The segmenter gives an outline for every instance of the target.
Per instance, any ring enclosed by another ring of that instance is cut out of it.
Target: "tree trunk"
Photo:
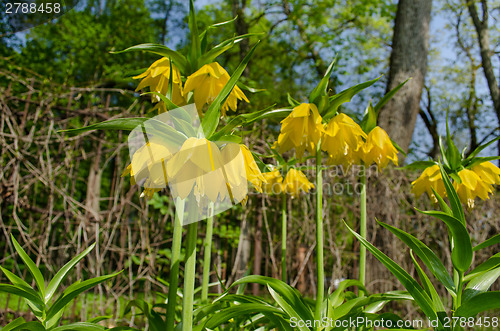
[[[389,91],[407,79],[413,77],[381,110],[379,120],[380,126],[385,129],[392,139],[404,150],[408,150],[419,112],[421,96],[427,69],[427,60],[429,44],[429,29],[432,0],[399,0],[395,22],[388,84],[387,91]]]
[[[478,40],[480,48],[480,53],[482,62],[481,65],[489,88],[490,94],[500,127],[500,87],[497,82],[494,71],[491,59],[493,53],[490,48],[490,44],[488,22],[488,8],[486,0],[481,0],[482,10],[482,21],[479,17],[475,3],[475,1],[471,0],[466,2],[470,16],[471,16],[474,26],[478,36]],[[498,146],[498,151],[500,156],[500,140]]]

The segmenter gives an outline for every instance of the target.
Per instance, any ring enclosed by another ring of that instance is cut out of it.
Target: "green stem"
[[[170,276],[168,297],[167,308],[166,325],[168,329],[174,329],[175,319],[175,314],[179,276],[179,272],[180,256],[182,240],[182,232],[184,213],[185,205],[185,201],[178,197],[175,205],[176,207],[174,222],[173,237],[171,253],[172,255],[170,271]]]
[[[360,236],[366,239],[367,230],[366,209],[367,198],[366,185],[366,169],[361,169],[363,170],[360,176],[361,191],[360,194]],[[366,279],[366,248],[364,245],[360,245],[359,270],[359,280],[364,286]]]
[[[182,322],[182,331],[191,331],[193,324],[194,289],[195,284],[196,264],[196,252],[197,230],[198,222],[194,222],[188,225],[187,234],[187,239],[186,257],[184,279],[184,295],[183,299]]]
[[[208,289],[210,274],[211,265],[212,241],[213,228],[214,216],[213,218],[214,210],[214,204],[210,202],[209,210],[210,216],[207,221],[206,237],[204,244],[204,254],[203,271],[202,288],[201,299],[203,303],[208,302]]]
[[[461,306],[462,296],[463,279],[464,273],[462,272],[457,272],[458,274],[458,278],[456,290],[457,290],[456,303],[455,310],[459,308]]]
[[[317,252],[317,293],[315,309],[315,320],[321,320],[321,312],[324,295],[324,272],[323,231],[322,202],[323,198],[322,189],[322,169],[321,160],[322,162],[320,143],[318,143],[316,154],[316,238],[317,244],[316,248]]]
[[[282,281],[286,283],[287,282],[286,261],[287,236],[287,207],[286,203],[287,203],[286,195],[284,192],[282,195],[282,206],[281,210],[282,218],[282,229],[281,256],[281,260],[282,270],[281,268],[282,276]]]

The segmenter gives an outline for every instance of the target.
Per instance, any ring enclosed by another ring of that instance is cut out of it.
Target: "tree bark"
[[[486,0],[481,0],[482,10],[482,19],[479,18],[476,6],[475,1],[471,0],[466,2],[469,13],[471,17],[478,36],[478,40],[480,48],[480,53],[482,62],[481,64],[485,77],[487,81],[490,94],[497,117],[500,125],[500,87],[497,82],[491,59],[493,53],[490,48],[490,43],[488,23],[488,8]],[[500,156],[500,140],[498,146],[498,151]]]
[[[424,85],[427,68],[427,61],[429,45],[429,29],[432,0],[399,0],[395,21],[394,32],[390,62],[389,80],[387,86],[388,92],[407,79],[413,77],[381,110],[379,118],[380,126],[385,129],[391,138],[404,150],[408,150],[419,112],[421,96]],[[401,159],[402,164],[405,159]]]

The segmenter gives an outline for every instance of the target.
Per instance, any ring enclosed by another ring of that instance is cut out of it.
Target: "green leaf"
[[[365,239],[349,227],[344,221],[345,225],[352,234],[381,262],[385,265],[390,272],[396,276],[396,277],[413,297],[415,301],[419,306],[427,317],[434,320],[437,316],[435,308],[431,299],[418,283],[403,269],[391,259],[371,244]]]
[[[78,295],[95,286],[108,280],[109,279],[114,277],[121,273],[121,271],[116,273],[108,275],[97,277],[74,284],[68,287],[59,297],[50,308],[47,313],[46,319],[49,320],[53,317]]]
[[[470,160],[464,160],[462,163],[463,166],[469,168],[470,168],[476,165],[480,164],[484,162],[492,161],[500,159],[500,156],[492,156],[488,157],[476,157]]]
[[[287,94],[287,99],[291,107],[295,107],[300,105],[300,102],[296,100],[288,93]]]
[[[461,164],[461,158],[460,153],[458,149],[454,143],[450,134],[449,129],[448,121],[448,117],[447,115],[446,121],[446,125],[447,137],[446,135],[447,142],[446,157],[447,155],[448,164],[450,167],[452,171],[453,171],[459,168]]]
[[[0,284],[0,292],[3,292],[13,294],[19,296],[28,300],[42,307],[44,306],[43,302],[39,296],[37,292],[30,288],[26,288],[22,286],[18,285],[4,284]]]
[[[479,244],[473,248],[473,251],[477,251],[484,248],[500,243],[500,234],[498,234],[490,238],[483,242],[484,243]]]
[[[365,287],[360,281],[356,280],[352,280],[348,279],[341,282],[339,284],[337,288],[333,293],[329,295],[328,299],[330,303],[334,308],[340,305],[343,301],[343,294],[345,290],[349,287],[353,286],[357,286],[361,294],[362,291],[364,294],[368,294],[368,293]]]
[[[465,227],[466,225],[465,217],[463,209],[459,198],[457,193],[452,184],[442,164],[439,164],[444,184],[450,204],[454,217],[458,219]]]
[[[49,302],[62,281],[65,279],[69,271],[85,256],[95,247],[95,243],[72,259],[61,268],[52,279],[47,287],[45,298],[45,303]]]
[[[85,127],[73,129],[61,130],[57,132],[64,132],[76,134],[88,131],[95,130],[125,130],[130,131],[134,130],[138,126],[139,126],[149,119],[147,118],[120,118],[118,119],[114,119],[90,125]]]
[[[14,330],[14,328],[23,324],[27,322],[25,320],[23,317],[19,317],[12,321],[2,328],[0,328],[0,331],[10,331]]]
[[[465,302],[478,295],[481,293],[487,292],[491,286],[500,276],[500,267],[487,271],[473,278],[467,285],[463,293],[462,301]]]
[[[219,122],[220,113],[220,109],[223,104],[233,89],[243,72],[258,44],[258,41],[252,48],[242,61],[224,87],[209,107],[202,121],[202,126],[206,137],[211,137],[215,131]]]
[[[440,211],[422,211],[415,208],[418,211],[426,215],[433,216],[438,218],[445,222],[451,234],[454,244],[452,250],[451,256],[454,267],[461,272],[468,270],[471,264],[473,255],[471,241],[468,233],[464,225],[455,217]]]
[[[402,88],[411,78],[409,78],[394,88],[386,94],[384,96],[375,106],[374,109],[377,115],[382,107]]]
[[[198,59],[197,66],[199,68],[206,64],[212,63],[218,56],[230,49],[237,43],[238,43],[244,39],[253,36],[259,35],[261,33],[250,33],[248,34],[240,35],[224,41],[218,45],[217,45],[204,54]]]
[[[233,19],[226,21],[216,23],[208,26],[204,31],[200,33],[199,38],[199,39],[203,39],[208,31],[211,29],[222,26],[232,23],[236,20],[238,16],[235,16]]]
[[[46,330],[44,326],[39,322],[35,321],[31,321],[33,322],[28,322],[18,325],[12,329],[10,330],[15,331],[21,331],[25,330],[32,331],[44,331]]]
[[[283,315],[284,317],[285,313],[280,309],[269,305],[250,303],[242,303],[242,304],[230,306],[213,315],[205,324],[203,330],[208,329],[214,329],[222,324],[226,323],[230,319],[239,317],[251,313],[270,313],[276,316]]]
[[[24,298],[35,316],[40,317],[43,315],[44,305],[40,304],[41,299],[36,291],[32,289],[30,285],[16,275],[0,266],[0,270],[4,273],[14,286],[16,286],[33,294],[37,296],[40,300],[34,301]]]
[[[67,325],[64,325],[50,330],[53,331],[64,331],[68,330],[83,331],[106,330],[105,329],[104,327],[97,324],[95,324],[87,322],[78,322],[76,323],[71,324]]]
[[[190,0],[189,5],[190,10],[189,11],[189,21],[188,23],[190,31],[191,37],[190,53],[190,57],[191,63],[196,63],[197,59],[201,56],[201,45],[198,30],[195,10],[193,0]],[[193,70],[196,68],[192,68]]]
[[[315,103],[316,104],[319,98],[319,97],[327,95],[327,91],[329,79],[335,63],[336,61],[336,57],[335,57],[330,64],[327,69],[323,77],[316,87],[313,90],[310,94],[309,98],[309,102],[311,103]]]
[[[489,141],[488,142],[477,147],[464,161],[468,161],[469,162],[474,158],[483,150],[487,147],[500,139],[500,136],[497,137]]]
[[[11,238],[15,249],[27,267],[29,271],[33,277],[37,286],[41,298],[43,298],[45,294],[45,282],[43,276],[38,268],[31,258],[29,257],[16,240],[11,233]]]
[[[359,84],[347,89],[342,91],[335,95],[330,97],[330,104],[323,118],[325,120],[332,118],[337,112],[337,110],[341,104],[351,101],[352,97],[364,89],[369,87],[379,80],[382,76],[378,77],[378,78]]]
[[[489,258],[489,259],[482,263],[474,269],[464,277],[464,282],[466,282],[472,279],[485,272],[495,268],[500,267],[500,253],[497,253]]]
[[[272,287],[268,285],[267,287],[271,295],[282,309],[288,314],[291,319],[293,317],[299,320],[303,320],[303,317],[300,316],[288,302],[281,297],[276,291],[274,291]],[[302,331],[310,331],[308,327],[303,327],[299,325],[298,329]]]
[[[443,303],[432,283],[427,276],[420,266],[418,262],[415,258],[412,251],[410,251],[410,255],[414,264],[416,270],[418,274],[423,287],[432,300],[437,313],[442,312],[446,313]]]
[[[372,105],[371,101],[370,101],[365,111],[365,113],[360,125],[363,130],[365,133],[369,133],[371,130],[377,126],[377,114],[375,110]]]
[[[186,58],[180,53],[160,44],[147,43],[141,44],[133,46],[121,51],[109,52],[115,54],[134,51],[144,51],[160,55],[164,57],[168,57],[172,59],[174,63],[179,69],[182,73],[186,70],[187,62]]]
[[[494,309],[500,309],[500,292],[496,291],[494,292],[488,292],[479,294],[471,299],[463,303],[456,311],[454,315],[464,317],[475,317],[478,313]]]
[[[456,293],[456,289],[452,279],[441,261],[432,250],[421,241],[415,237],[397,228],[382,222],[378,221],[378,223],[387,229],[407,245],[422,261],[429,269],[434,276],[452,293]]]
[[[442,211],[446,213],[451,216],[453,216],[453,212],[452,210],[440,195],[436,192],[434,188],[431,187],[431,189],[435,196]]]

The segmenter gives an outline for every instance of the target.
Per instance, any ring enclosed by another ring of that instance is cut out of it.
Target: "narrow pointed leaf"
[[[467,285],[463,293],[462,301],[464,302],[469,300],[474,297],[480,294],[488,291],[491,286],[500,276],[500,267],[487,271],[476,277],[471,280]]]
[[[211,137],[215,131],[219,122],[220,112],[221,107],[233,89],[243,72],[258,44],[256,43],[242,61],[224,87],[209,107],[202,121],[202,126],[206,137]]]
[[[11,331],[15,329],[16,327],[26,323],[25,319],[23,317],[19,317],[12,321],[2,328],[0,328],[1,331]]]
[[[121,271],[120,272],[108,275],[98,277],[83,281],[79,283],[72,285],[66,289],[54,303],[50,308],[47,313],[47,319],[49,320],[54,316],[61,310],[78,295],[93,287],[110,279],[118,275]]]
[[[95,243],[89,247],[85,250],[76,256],[61,268],[52,279],[47,287],[47,290],[45,296],[45,303],[49,302],[57,289],[61,283],[66,277],[69,271],[72,270],[75,265],[95,247]]]
[[[190,47],[191,53],[191,60],[193,64],[200,57],[201,53],[201,45],[198,30],[195,10],[193,0],[190,0],[189,5],[190,10],[189,11],[189,26],[191,37],[191,43]]]
[[[160,55],[164,57],[169,57],[173,60],[175,65],[179,68],[182,73],[186,70],[187,61],[185,57],[180,53],[169,48],[164,45],[158,44],[148,43],[144,43],[146,44],[141,44],[133,46],[121,51],[115,51],[110,53],[117,54],[126,52],[137,51],[144,51]]]
[[[295,318],[298,320],[303,320],[303,316],[300,316],[289,303],[285,300],[275,291],[274,291],[272,287],[268,285],[267,287],[271,295],[282,309],[288,314],[290,318]],[[302,331],[309,331],[309,328],[298,325],[298,329]]]
[[[454,315],[464,317],[475,317],[478,313],[490,310],[496,309],[500,309],[500,294],[499,290],[494,292],[488,292],[479,294],[471,299],[463,303],[456,311]]]
[[[408,273],[392,260],[353,230],[344,222],[345,225],[348,229],[378,260],[384,264],[387,268],[402,284],[411,295],[427,317],[434,320],[437,316],[436,311],[431,299],[425,292],[415,279],[412,278]]]
[[[26,266],[33,277],[37,286],[38,291],[41,295],[39,296],[43,298],[45,294],[45,282],[43,276],[38,268],[31,258],[29,257],[16,240],[11,233],[11,237],[14,247]]]
[[[104,327],[97,324],[86,322],[78,322],[76,323],[71,324],[67,325],[64,325],[50,330],[53,331],[65,331],[69,330],[82,331],[92,331],[105,330],[105,328]]]
[[[490,238],[483,242],[484,243],[479,244],[473,248],[473,251],[477,251],[484,248],[500,243],[500,234],[498,234]]]
[[[378,77],[378,78],[359,84],[347,89],[342,91],[335,95],[330,97],[330,103],[329,107],[323,117],[324,120],[327,120],[331,118],[336,114],[337,110],[342,103],[350,102],[353,97],[358,93],[364,89],[369,87],[379,80],[382,76]]]
[[[458,219],[465,227],[466,225],[465,217],[464,213],[459,197],[450,180],[447,173],[444,168],[442,164],[439,164],[441,173],[450,204],[454,217]]]
[[[18,285],[4,284],[0,284],[0,292],[8,293],[16,295],[28,300],[42,307],[44,306],[43,302],[39,296],[38,293],[33,290],[34,289],[22,287]]]
[[[65,132],[75,134],[93,130],[122,130],[131,131],[145,122],[149,118],[120,118],[118,119],[114,119],[90,125],[85,127],[73,129],[61,130],[57,132]]]
[[[452,279],[445,267],[441,261],[432,250],[421,241],[415,237],[399,229],[379,221],[378,223],[390,231],[410,248],[422,261],[429,269],[434,276],[451,292],[455,293],[456,289]]]
[[[374,109],[377,115],[382,107],[402,88],[411,78],[409,78],[394,88],[386,94],[384,96],[374,107]]]
[[[465,272],[471,265],[473,255],[471,241],[468,232],[462,223],[455,217],[440,211],[423,211],[416,209],[418,211],[427,215],[436,217],[445,222],[451,234],[454,241],[454,245],[451,256],[454,267],[461,272]]]
[[[500,267],[500,253],[497,253],[481,264],[475,268],[469,273],[464,277],[464,281],[466,282],[474,278],[483,273],[495,268]]]
[[[309,102],[312,103],[316,103],[319,97],[327,94],[328,83],[335,63],[336,62],[336,58],[334,58],[334,59],[330,64],[325,73],[323,77],[316,87],[314,88],[309,97]]]
[[[33,322],[28,322],[18,325],[12,329],[10,330],[15,331],[23,331],[27,330],[32,331],[46,331],[46,329],[40,322],[32,321]]]
[[[476,157],[479,153],[487,147],[500,139],[500,136],[497,137],[491,140],[486,143],[479,146],[467,157],[465,161],[469,161]]]

